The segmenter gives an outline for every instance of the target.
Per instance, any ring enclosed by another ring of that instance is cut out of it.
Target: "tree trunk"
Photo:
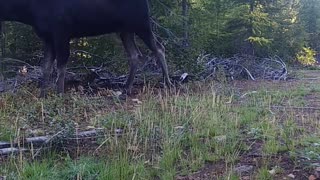
[[[1,45],[0,43],[1,48],[0,63],[0,80],[3,80],[4,76],[3,75],[3,62],[2,58],[6,56],[5,47],[5,34],[4,36],[5,31],[4,22],[1,22],[0,20],[0,39]]]
[[[5,43],[6,45],[5,40],[5,29],[4,22],[0,22],[0,32],[1,46],[1,53],[2,57],[5,57],[6,56]]]
[[[248,37],[252,37],[254,35],[253,24],[253,20],[254,22],[252,15],[253,17],[254,8],[255,0],[250,0],[250,12],[249,10],[250,18],[250,24],[248,28]],[[248,46],[247,53],[250,55],[254,55],[255,53],[254,48],[254,44],[252,42],[248,42]]]
[[[310,38],[310,44],[311,48],[315,50],[319,50],[318,47],[318,40],[317,35],[318,37],[317,26],[318,28],[317,21],[317,10],[318,12],[316,5],[315,7],[316,2],[313,0],[311,1],[310,2],[310,15],[308,21],[307,30],[309,34]]]
[[[183,47],[188,47],[189,45],[189,4],[188,0],[182,0],[182,9],[183,25]]]

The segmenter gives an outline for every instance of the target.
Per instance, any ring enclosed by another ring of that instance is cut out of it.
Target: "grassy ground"
[[[102,91],[96,96],[87,96],[80,93],[69,92],[64,98],[51,96],[47,99],[36,99],[37,92],[33,92],[33,88],[25,88],[14,94],[0,94],[0,140],[13,141],[20,137],[36,135],[53,134],[61,130],[73,132],[77,129],[89,129],[95,127],[100,127],[106,130],[105,136],[99,139],[97,146],[85,146],[77,147],[70,151],[56,151],[45,154],[41,158],[33,159],[28,156],[14,156],[0,159],[0,180],[2,175],[9,179],[165,179],[281,179],[294,177],[298,179],[304,179],[312,175],[315,168],[320,167],[320,123],[319,119],[320,105],[320,80],[316,78],[320,73],[316,71],[304,71],[299,74],[300,80],[291,80],[287,82],[240,82],[236,81],[231,84],[194,84],[175,92],[167,92],[145,88],[142,93],[125,101],[117,99],[110,91]],[[121,136],[115,135],[121,129]]]

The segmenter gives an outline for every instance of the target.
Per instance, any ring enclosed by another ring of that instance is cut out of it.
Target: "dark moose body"
[[[57,86],[58,93],[63,93],[64,89],[64,82],[66,70],[66,66],[70,53],[70,39],[75,38],[100,35],[110,33],[119,33],[129,58],[130,70],[126,85],[129,90],[131,89],[137,68],[137,63],[143,56],[135,44],[134,35],[139,36],[150,49],[156,57],[158,62],[161,66],[166,84],[171,86],[165,56],[165,49],[155,38],[151,30],[149,17],[148,0],[0,0],[0,21],[15,21],[30,25],[33,27],[36,33],[43,41],[44,49],[43,77],[41,88],[41,96],[45,96],[50,75],[52,72],[53,63],[56,58],[57,62],[58,71]]]

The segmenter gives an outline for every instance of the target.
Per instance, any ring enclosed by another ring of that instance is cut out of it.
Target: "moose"
[[[49,77],[52,73],[55,59],[57,63],[57,78],[56,83],[57,89],[57,93],[62,94],[64,91],[64,83],[66,71],[66,65],[70,55],[70,39],[114,33],[119,34],[128,57],[129,63],[129,74],[125,86],[130,93],[137,69],[138,63],[143,57],[135,42],[135,36],[138,36],[153,53],[161,67],[166,85],[171,86],[165,55],[165,48],[155,37],[151,29],[149,8],[148,5],[148,0],[0,0],[0,21],[14,21],[23,23],[32,26],[35,32],[43,42],[44,56],[42,67],[42,76],[40,97],[45,97],[48,86]]]

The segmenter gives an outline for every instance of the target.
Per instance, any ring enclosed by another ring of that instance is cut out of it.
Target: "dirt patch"
[[[226,165],[225,162],[221,161],[220,161],[213,163],[207,162],[204,167],[200,171],[196,172],[191,175],[187,176],[179,176],[175,179],[180,180],[208,180],[217,179],[225,173],[225,169]]]
[[[270,174],[276,173],[273,176],[274,179],[306,179],[314,172],[311,170],[305,169],[296,165],[291,159],[287,153],[284,154],[279,154],[275,156],[271,157],[266,157],[248,156],[246,155],[240,156],[240,159],[233,169],[228,170],[234,174],[237,174],[241,179],[246,180],[253,179],[257,179],[257,171],[262,167],[266,166],[266,162],[272,162],[267,165]],[[228,171],[225,166],[227,166],[225,162],[220,161],[215,163],[206,163],[205,167],[198,171],[188,176],[177,176],[176,179],[179,180],[208,180],[219,179],[219,177],[227,176]],[[241,168],[246,169],[241,172],[237,170]],[[278,170],[275,169],[279,169],[279,173]]]

